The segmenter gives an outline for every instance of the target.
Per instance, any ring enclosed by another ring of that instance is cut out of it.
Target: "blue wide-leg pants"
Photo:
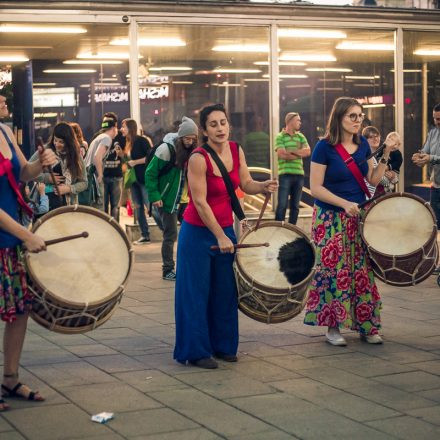
[[[210,230],[205,227],[195,226],[183,221],[179,235],[177,253],[177,274],[175,296],[176,343],[173,358],[182,363],[203,358],[209,358],[216,352],[235,356],[238,346],[238,310],[236,285],[232,266],[234,258],[234,254],[223,254],[218,251],[209,250],[211,245],[217,245],[217,240]],[[236,239],[232,226],[224,229],[226,235],[236,244]]]

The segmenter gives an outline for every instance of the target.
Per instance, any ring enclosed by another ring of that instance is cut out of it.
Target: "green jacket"
[[[145,185],[147,190],[150,203],[162,200],[163,204],[163,209],[165,212],[172,213],[176,211],[180,200],[176,200],[181,192],[180,190],[182,170],[176,167],[172,168],[169,172],[159,178],[159,172],[170,160],[171,156],[169,147],[166,143],[173,145],[177,137],[177,133],[170,133],[164,137],[164,142],[157,149],[153,157],[147,167],[145,174]]]

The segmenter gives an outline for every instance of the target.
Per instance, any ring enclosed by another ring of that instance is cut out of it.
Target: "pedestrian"
[[[19,223],[19,210],[23,209],[30,214],[32,212],[21,196],[18,185],[19,180],[28,181],[38,176],[42,171],[43,167],[50,166],[56,163],[57,159],[52,149],[40,150],[37,161],[28,162],[19,148],[11,130],[4,124],[0,123],[0,275],[0,319],[5,322],[3,341],[3,381],[1,386],[2,396],[0,400],[0,412],[9,409],[3,398],[14,397],[26,400],[43,401],[43,396],[37,391],[33,391],[26,385],[19,382],[19,365],[32,298],[31,292],[28,288],[24,261],[23,244],[29,252],[37,252],[45,250],[44,240],[30,231]],[[0,95],[0,119],[9,115],[5,97]]]
[[[364,202],[369,192],[365,184],[364,178],[374,186],[378,184],[385,172],[390,153],[397,146],[391,143],[386,145],[383,156],[375,169],[372,160],[364,161],[370,153],[370,148],[366,139],[358,134],[364,116],[362,107],[355,99],[343,97],[336,100],[330,114],[324,138],[317,143],[312,153],[310,179],[311,191],[315,201],[313,215],[312,238],[316,247],[316,271],[311,283],[304,321],[306,325],[324,326],[328,328],[326,336],[328,342],[333,345],[346,345],[346,341],[340,333],[340,328],[350,328],[359,332],[362,339],[368,343],[377,344],[383,343],[379,334],[381,301],[367,254],[362,242],[360,232],[359,203]]]
[[[233,231],[232,196],[239,185],[244,192],[251,194],[274,192],[277,187],[277,180],[258,182],[252,179],[247,167],[244,153],[237,143],[229,141],[230,127],[225,108],[221,103],[203,108],[200,113],[200,123],[206,142],[202,147],[194,150],[188,162],[188,179],[190,199],[179,234],[177,254],[177,272],[175,296],[176,342],[174,352],[174,359],[181,363],[189,363],[201,368],[217,368],[218,364],[212,356],[231,362],[237,362],[238,332],[238,315],[237,292],[233,270],[235,236]],[[230,182],[231,197],[227,189],[224,178]],[[218,245],[220,250],[210,250],[211,245]],[[220,171],[217,163],[223,164],[224,172]]]
[[[179,207],[186,184],[186,170],[188,158],[197,144],[198,128],[193,120],[184,116],[179,126],[177,133],[170,133],[165,136],[163,142],[157,149],[146,170],[145,181],[150,202],[158,209],[161,216],[163,228],[162,257],[162,276],[164,280],[175,281],[176,277],[174,260],[173,256],[174,244],[177,238],[177,224]]]
[[[289,112],[285,117],[285,126],[281,132],[277,135],[275,143],[275,149],[278,159],[278,174],[279,178],[278,203],[276,210],[275,220],[281,221],[285,221],[286,211],[289,203],[289,223],[296,224],[299,213],[299,208],[304,180],[303,158],[310,156],[310,148],[304,135],[299,131],[301,127],[301,119],[299,114],[295,112]]]
[[[79,143],[81,156],[84,159],[86,155],[88,147],[88,144],[84,137],[82,130],[79,124],[74,122],[69,123],[73,129],[78,142]]]

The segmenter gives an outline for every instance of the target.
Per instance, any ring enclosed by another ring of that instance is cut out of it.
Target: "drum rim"
[[[133,265],[133,249],[124,230],[122,228],[114,219],[105,213],[89,206],[75,204],[60,207],[50,211],[36,221],[33,225],[31,230],[34,234],[43,223],[47,220],[55,216],[64,212],[82,212],[94,215],[101,218],[109,223],[121,236],[127,247],[129,258],[128,268],[127,273],[122,283],[115,291],[98,301],[91,302],[87,303],[87,307],[97,306],[106,302],[114,298],[123,291],[128,278],[130,276]],[[60,305],[68,307],[73,307],[84,308],[85,303],[69,303],[63,298],[61,298],[53,292],[49,290],[39,282],[29,263],[30,253],[25,251],[25,260],[26,270],[31,281],[37,286],[39,290],[45,292],[46,295],[50,295]]]
[[[314,275],[316,262],[316,250],[313,243],[304,231],[303,231],[297,226],[286,222],[273,220],[269,220],[261,223],[258,229],[271,226],[275,227],[279,227],[281,226],[291,230],[298,234],[307,240],[312,247],[314,258],[314,264],[308,276],[303,280],[301,282],[286,288],[277,288],[269,286],[251,278],[246,272],[240,262],[238,257],[235,258],[235,262],[237,270],[244,279],[249,283],[256,286],[257,289],[262,289],[266,292],[273,294],[285,295],[287,293],[293,290],[298,290],[299,287],[309,283]],[[251,233],[255,231],[255,227],[246,231],[240,238],[239,243],[241,243],[244,238]]]
[[[430,243],[434,240],[436,240],[437,232],[435,215],[433,210],[429,203],[421,197],[411,193],[405,192],[395,192],[393,193],[388,193],[382,196],[377,199],[371,201],[371,204],[368,208],[365,213],[361,218],[360,223],[360,231],[362,240],[366,247],[373,252],[378,255],[386,257],[407,258],[413,255],[426,247]],[[369,212],[370,212],[371,208],[379,204],[380,202],[390,198],[403,197],[403,196],[417,200],[419,202],[426,207],[429,211],[433,220],[433,229],[429,238],[423,245],[423,246],[415,251],[405,254],[399,254],[399,255],[383,253],[370,246],[365,238],[364,233],[364,224]]]

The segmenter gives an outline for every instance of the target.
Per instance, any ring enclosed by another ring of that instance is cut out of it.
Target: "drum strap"
[[[209,153],[218,167],[220,171],[222,176],[231,201],[232,209],[235,214],[240,221],[244,220],[246,217],[242,209],[237,196],[233,187],[231,179],[224,164],[220,158],[217,154],[209,145],[205,143],[202,147],[204,149]],[[239,148],[239,147],[236,143],[236,147]]]
[[[350,171],[353,175],[355,179],[368,198],[371,198],[371,193],[366,185],[365,180],[358,166],[352,156],[345,149],[342,144],[337,144],[335,147],[336,152],[338,153]]]

